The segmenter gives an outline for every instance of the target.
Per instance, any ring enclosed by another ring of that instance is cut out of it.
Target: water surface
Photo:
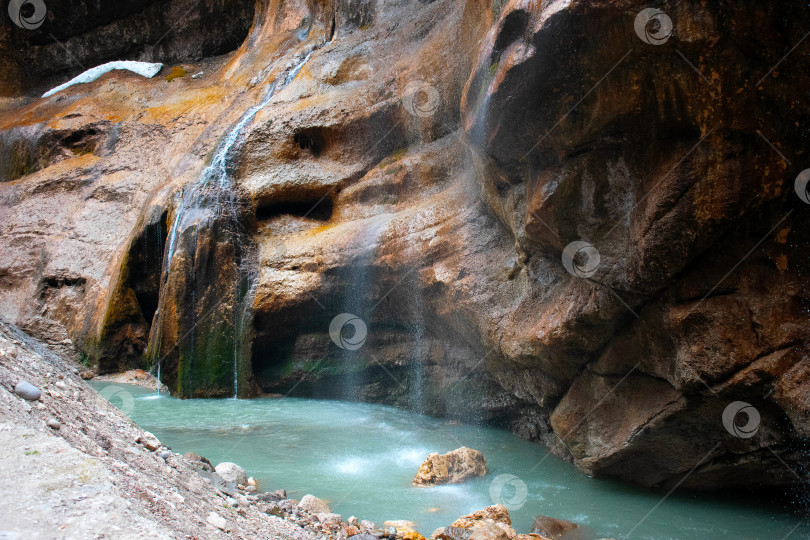
[[[495,503],[507,504],[517,532],[529,532],[534,516],[541,514],[574,521],[589,528],[590,538],[629,538],[650,539],[757,539],[810,538],[810,526],[799,525],[800,518],[777,507],[719,496],[675,492],[662,502],[663,492],[636,488],[612,480],[587,478],[572,465],[548,454],[544,447],[523,440],[506,431],[490,427],[458,424],[380,405],[296,398],[237,400],[179,400],[136,387],[118,385],[123,391],[112,396],[112,402],[128,411],[131,418],[177,452],[195,451],[214,462],[235,461],[257,480],[262,490],[286,489],[289,497],[299,499],[308,492],[327,500],[334,512],[371,520],[381,525],[384,520],[410,519],[425,536],[465,514]],[[414,473],[429,452],[447,452],[463,445],[482,451],[487,459],[488,475],[460,485],[420,488],[410,486]],[[100,391],[110,383],[93,383]]]

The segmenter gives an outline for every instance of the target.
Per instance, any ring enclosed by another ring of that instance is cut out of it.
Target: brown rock
[[[149,432],[143,432],[143,434],[138,436],[136,442],[143,445],[147,449],[151,451],[155,451],[159,449],[161,445],[160,441],[153,434]]]
[[[468,528],[479,522],[489,521],[511,525],[511,519],[508,511],[504,505],[492,505],[483,509],[461,517],[454,522],[450,527]]]
[[[413,481],[414,486],[427,486],[451,483],[459,483],[471,478],[486,475],[486,460],[480,452],[466,447],[462,447],[442,455],[435,453],[429,454],[419,469]]]
[[[570,521],[543,516],[537,516],[532,526],[532,533],[548,538],[557,538],[573,530],[578,528],[578,524]]]

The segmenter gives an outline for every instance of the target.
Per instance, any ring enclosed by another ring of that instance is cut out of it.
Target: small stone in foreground
[[[210,512],[207,518],[207,522],[217,528],[223,531],[228,532],[230,529],[228,522],[226,519],[214,512]]]
[[[34,401],[38,400],[41,396],[41,391],[39,388],[28,382],[23,380],[18,382],[14,390],[15,394],[24,399],[30,401]]]
[[[146,448],[151,451],[155,451],[160,448],[161,444],[155,435],[149,432],[145,431],[142,435],[138,436],[136,442],[140,443]]]
[[[49,418],[46,423],[46,425],[50,428],[56,430],[60,430],[61,426],[60,422],[53,418]]]

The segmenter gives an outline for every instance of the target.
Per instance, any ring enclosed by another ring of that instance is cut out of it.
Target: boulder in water
[[[41,395],[41,390],[37,387],[30,383],[26,381],[19,381],[15,387],[14,392],[20,397],[26,400],[31,401],[35,401],[39,399]]]
[[[573,530],[578,528],[578,524],[565,520],[557,519],[545,516],[537,516],[532,527],[532,533],[540,535],[544,537],[551,538],[559,537]]]
[[[215,472],[226,481],[234,483],[238,485],[245,485],[247,482],[247,476],[245,470],[237,464],[229,462],[222,462],[215,467]]]
[[[486,475],[486,460],[481,452],[466,447],[462,447],[445,454],[431,453],[421,465],[413,481],[414,486],[429,486],[443,484],[464,482],[468,479]]]
[[[301,500],[298,505],[298,507],[314,515],[321,513],[331,513],[331,510],[326,502],[310,494],[306,494]]]

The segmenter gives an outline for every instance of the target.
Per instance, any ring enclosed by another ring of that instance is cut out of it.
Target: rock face
[[[74,0],[71,15],[49,17],[33,34],[15,26],[0,40],[3,73],[42,73],[41,81],[2,76],[6,98],[0,106],[0,312],[62,353],[84,360],[98,372],[159,368],[170,391],[182,397],[252,395],[261,391],[383,402],[431,414],[505,423],[522,436],[544,443],[591,475],[614,475],[650,486],[675,486],[711,488],[742,484],[789,486],[804,458],[800,439],[810,433],[808,298],[803,278],[810,268],[806,182],[802,182],[810,112],[804,98],[810,59],[798,47],[810,22],[801,2],[683,2],[652,15],[636,0],[366,2],[256,2],[249,36],[227,56],[199,58],[233,48],[247,30],[241,1],[227,14],[210,2],[148,54],[142,49],[161,25],[113,40],[117,28],[135,29],[139,9],[182,10],[188,2],[127,2],[118,11],[82,18],[90,3]],[[84,63],[101,61],[87,51],[165,62],[168,72],[147,80],[118,72],[44,100],[36,98],[36,85],[79,70],[59,62],[47,32],[59,37],[60,20],[73,32],[62,44]],[[225,135],[266,97],[273,82],[285,85],[243,126],[226,162],[228,188],[180,220],[181,209]],[[223,33],[193,31],[211,17]]]
[[[466,447],[462,447],[445,454],[431,453],[420,466],[412,484],[419,486],[429,486],[452,483],[460,483],[472,478],[486,475],[486,460],[481,452]]]
[[[236,0],[225,3],[213,0],[202,0],[196,4],[191,0],[164,2],[153,0],[130,0],[113,5],[83,0],[68,0],[47,5],[47,19],[37,28],[19,28],[4,11],[0,27],[0,36],[6,37],[3,44],[4,55],[0,62],[0,95],[8,96],[30,89],[40,90],[58,78],[66,80],[86,69],[113,59],[148,60],[160,58],[175,62],[215,55],[235,49],[247,35],[254,9],[254,0]],[[38,69],[26,69],[35,64]]]

